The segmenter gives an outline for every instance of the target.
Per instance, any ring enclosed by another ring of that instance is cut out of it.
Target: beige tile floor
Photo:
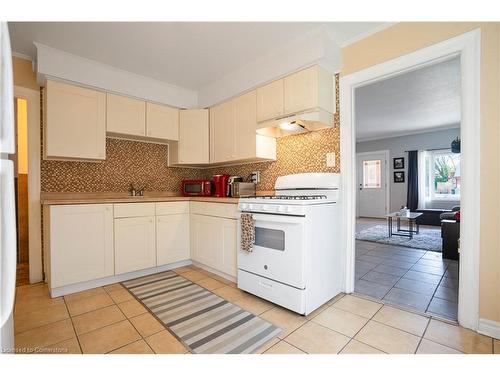
[[[247,310],[281,327],[284,332],[260,349],[258,353],[271,354],[338,353],[343,354],[358,353],[500,353],[500,341],[445,322],[351,295],[339,295],[308,316],[301,316],[237,289],[235,284],[198,268],[190,266],[176,269],[175,271]],[[140,353],[144,354],[161,353],[177,354],[188,353],[187,348],[180,342],[119,284],[115,284],[62,297],[50,299],[45,283],[17,287],[14,317],[15,331],[15,345],[19,352],[56,353]]]

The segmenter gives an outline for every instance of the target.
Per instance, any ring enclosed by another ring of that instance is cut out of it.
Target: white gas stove
[[[238,287],[301,314],[308,314],[339,293],[341,286],[340,231],[340,216],[339,191],[340,175],[332,173],[305,173],[278,177],[275,186],[276,195],[241,198],[237,207],[243,213],[251,213],[255,222],[255,241],[252,252],[238,250]]]

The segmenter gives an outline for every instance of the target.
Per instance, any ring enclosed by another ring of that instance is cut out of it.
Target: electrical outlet
[[[335,152],[331,152],[326,154],[326,166],[332,168],[336,166],[336,156]]]
[[[260,171],[255,171],[251,173],[251,181],[257,184],[258,183],[260,182]]]

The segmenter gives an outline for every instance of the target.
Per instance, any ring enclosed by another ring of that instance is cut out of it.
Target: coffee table
[[[386,215],[388,224],[388,231],[389,237],[396,235],[412,239],[414,234],[419,234],[419,225],[416,221],[417,218],[424,214],[422,213],[411,212],[408,214],[402,214],[398,211]],[[408,229],[401,229],[401,223],[402,219],[404,221],[408,221]],[[393,230],[393,220],[396,219],[396,231]]]

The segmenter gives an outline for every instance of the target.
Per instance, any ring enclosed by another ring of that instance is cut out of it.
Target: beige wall
[[[13,69],[14,85],[36,90],[39,90],[39,86],[36,81],[36,75],[33,71],[32,66],[32,61],[16,57],[13,57]]]
[[[499,74],[500,28],[499,23],[400,23],[342,49],[342,64],[341,75],[346,75],[453,37],[476,28],[481,28],[481,121],[480,125],[481,141],[481,150],[480,155],[482,163],[485,167],[481,169],[481,207],[480,258],[480,317],[500,322],[500,223],[499,219],[500,205],[500,157],[499,150],[500,144],[499,121]]]

